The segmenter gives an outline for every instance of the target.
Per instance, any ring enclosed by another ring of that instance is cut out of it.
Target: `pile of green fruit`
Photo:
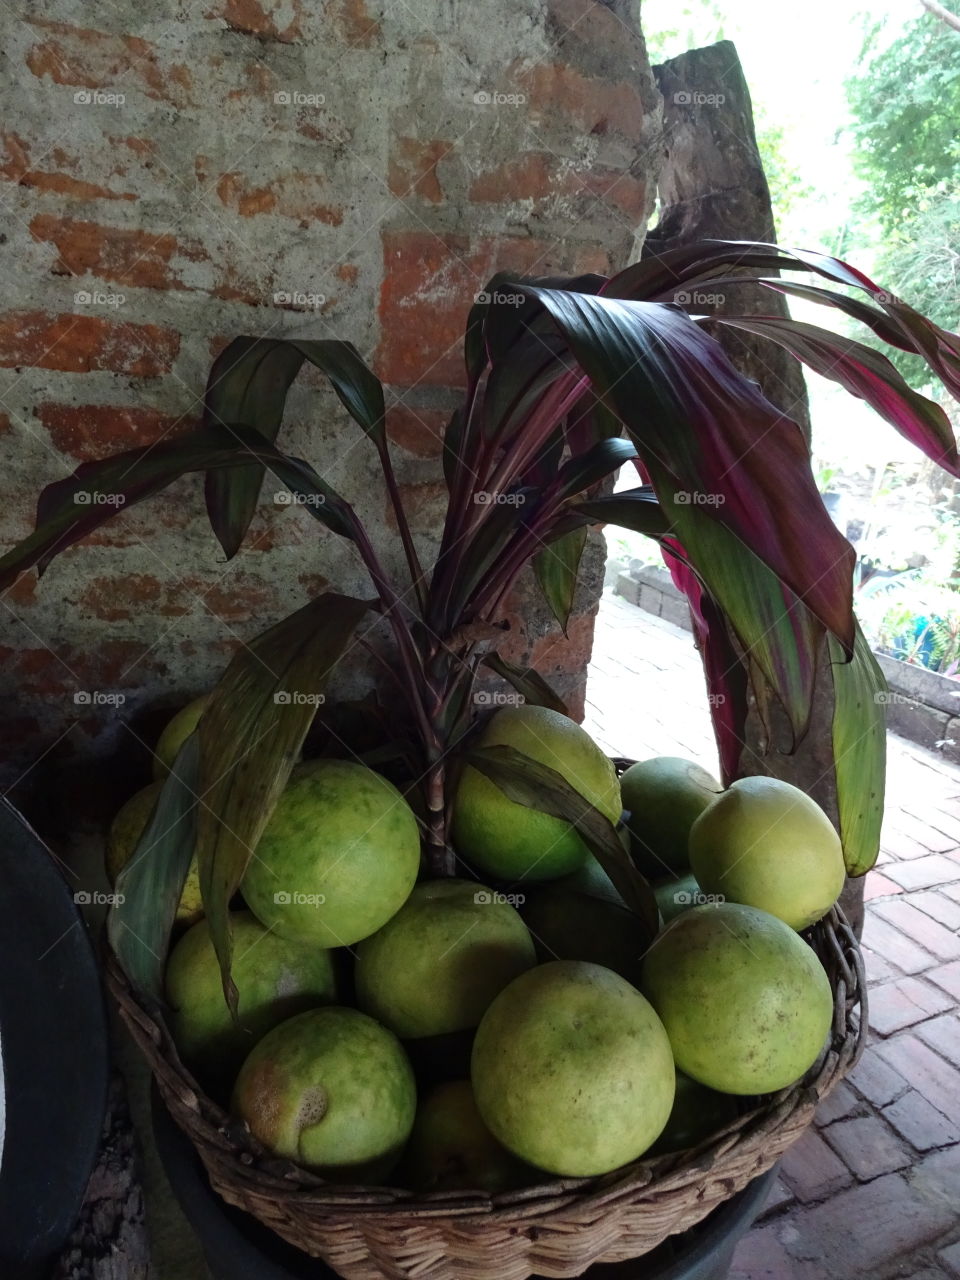
[[[184,1061],[208,1090],[228,1104],[266,1148],[335,1181],[401,1184],[417,1190],[508,1189],[553,1176],[588,1176],[606,1173],[642,1156],[694,1146],[736,1118],[742,1098],[777,1091],[801,1078],[822,1051],[834,1014],[830,984],[816,954],[797,933],[828,912],[844,884],[840,843],[827,817],[802,791],[770,778],[743,779],[726,789],[688,761],[665,757],[635,764],[618,780],[614,767],[581,727],[555,711],[525,705],[497,710],[480,736],[483,746],[509,746],[556,771],[615,826],[635,866],[653,883],[663,924],[653,943],[571,824],[515,802],[472,765],[461,773],[451,836],[463,869],[459,879],[423,879],[418,822],[393,783],[360,763],[323,758],[296,765],[248,867],[232,917],[238,1019],[229,1013],[192,866],[185,885],[165,978],[172,1033]],[[131,799],[116,818],[108,843],[111,875],[128,860],[156,802],[159,780]],[[204,711],[202,699],[183,709],[163,734],[157,755],[160,777]]]

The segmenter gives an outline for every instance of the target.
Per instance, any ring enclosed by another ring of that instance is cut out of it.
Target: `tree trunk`
[[[705,238],[776,241],[776,231],[769,190],[756,142],[750,96],[734,44],[725,41],[688,52],[653,69],[664,100],[666,156],[659,183],[661,217],[644,244],[644,257]],[[839,828],[832,746],[833,685],[824,648],[818,668],[810,730],[794,751],[783,711],[773,699],[766,713],[768,733],[752,696],[741,766],[745,774],[774,776],[793,783],[816,799]],[[721,330],[717,336],[740,371],[758,383],[766,397],[799,425],[810,441],[809,411],[802,367],[792,356],[764,340]],[[697,311],[789,315],[785,299],[762,286],[733,286],[713,300],[696,298]],[[840,902],[859,935],[863,920],[863,878],[848,881]]]

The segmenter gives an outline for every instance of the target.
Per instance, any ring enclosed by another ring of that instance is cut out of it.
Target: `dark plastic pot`
[[[158,1152],[178,1202],[199,1237],[213,1280],[338,1280],[338,1273],[285,1242],[248,1215],[228,1205],[213,1192],[191,1143],[173,1122],[154,1085],[152,1104],[154,1134]],[[635,1261],[593,1266],[584,1275],[590,1280],[723,1280],[728,1275],[735,1248],[763,1206],[776,1174],[776,1167],[744,1189],[689,1232],[671,1238],[665,1245]]]
[[[12,805],[0,799],[0,1052],[3,1064],[2,1089],[5,1106],[5,1130],[0,1166],[0,1274],[7,1280],[33,1280],[48,1275],[74,1226],[99,1146],[106,1099],[108,1059],[105,1017],[98,971],[86,929],[70,889],[49,850]]]

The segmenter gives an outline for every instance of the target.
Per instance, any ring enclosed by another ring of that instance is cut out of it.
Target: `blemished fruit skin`
[[[487,777],[468,765],[463,772],[457,792],[452,825],[452,841],[458,853],[490,877],[506,881],[554,879],[577,870],[586,860],[588,850],[574,828],[564,821],[512,801]],[[622,811],[615,766],[576,722],[551,709],[529,705],[498,709],[480,736],[478,746],[510,746],[560,773],[588,802],[616,823]]]
[[[845,870],[841,842],[831,822],[816,802],[791,784],[769,777],[748,777],[733,783],[694,823],[690,836],[691,866],[703,891],[770,912],[798,931],[820,919],[836,901],[845,883]]]
[[[476,1026],[493,999],[513,980],[536,963],[535,943],[517,911],[487,888],[472,881],[449,879],[426,881],[418,884],[403,907],[376,933],[358,946],[355,975],[357,1005],[404,1039],[443,1035]]]
[[[420,838],[415,816],[403,796],[386,778],[357,763],[319,758],[296,767],[268,822],[241,884],[244,900],[262,923],[283,935],[330,948],[351,945],[375,932],[400,909],[414,887],[420,864]]]
[[[642,951],[638,918],[629,910],[596,859],[591,856],[579,871],[555,881],[532,886],[526,894],[521,913],[533,936],[538,955],[544,961],[558,959],[587,961],[605,966],[632,982],[637,982]]]
[[[413,1071],[400,1043],[392,1033],[361,1012],[343,1006],[310,1010],[280,1024],[260,1040],[243,1064],[234,1087],[232,1108],[247,1124],[254,1136],[276,1155],[289,1158],[333,1181],[359,1184],[381,1182],[397,1164],[414,1122],[417,1097]]]
[[[720,783],[707,771],[693,762],[677,757],[657,757],[631,765],[620,778],[623,808],[630,813],[627,824],[631,836],[630,849],[635,865],[647,878],[660,879],[670,872],[682,874],[689,869],[688,846],[690,830],[694,822],[722,790]]]
[[[123,805],[114,818],[108,833],[105,858],[106,870],[112,885],[129,860],[151,816],[163,784],[159,779],[137,792]],[[197,859],[194,855],[189,865],[175,916],[177,925],[191,925],[203,916]]]
[[[472,1053],[471,1076],[479,1114],[496,1138],[523,1160],[559,1176],[594,1176],[613,1170],[641,1156],[657,1138],[668,1120],[674,1098],[675,1070],[667,1035],[651,1005],[629,982],[602,966],[577,961],[554,961],[529,971],[507,987],[488,1009],[478,1029]]]
[[[650,1154],[661,1154],[692,1148],[720,1131],[737,1118],[739,1111],[738,1103],[732,1095],[716,1091],[695,1081],[681,1071],[677,1071],[675,1101],[667,1124],[654,1146]]]
[[[176,713],[163,730],[157,743],[152,764],[154,778],[161,780],[169,773],[180,749],[185,741],[196,728],[209,699],[210,694],[204,694],[193,700]]]
[[[710,1088],[737,1095],[763,1094],[787,1087],[804,1075],[822,1050],[833,1019],[833,998],[828,978],[816,954],[791,928],[769,913],[738,903],[697,906],[677,917],[653,942],[643,964],[641,987],[664,1024],[678,1069]]]
[[[232,976],[239,992],[239,1021],[234,1022],[224,998],[219,967],[206,920],[198,922],[181,937],[171,952],[166,971],[166,995],[172,1009],[171,1022],[174,1039],[184,1060],[206,1075],[222,1080],[233,1076],[254,1045],[270,1029],[295,1014],[317,1005],[334,1003],[338,997],[335,961],[330,951],[291,941],[265,929],[249,911],[231,914],[233,942]]]
[[[494,1193],[528,1184],[543,1176],[518,1159],[493,1137],[478,1112],[469,1079],[440,1083],[421,1098],[413,1128],[398,1174],[398,1180],[412,1189],[425,1192],[461,1189],[477,1189]]]

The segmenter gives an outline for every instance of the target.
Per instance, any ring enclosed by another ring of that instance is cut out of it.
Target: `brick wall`
[[[0,106],[3,298],[0,314],[0,443],[4,480],[0,541],[5,547],[29,531],[37,489],[89,458],[158,439],[195,419],[209,361],[234,334],[334,336],[353,339],[387,383],[399,471],[427,557],[441,517],[440,434],[460,380],[459,335],[471,299],[496,268],[544,274],[615,267],[629,260],[652,203],[660,107],[629,0],[518,0],[499,6],[463,0],[422,0],[397,6],[370,0],[221,0],[93,5],[54,0],[42,6],[13,3],[0,16],[6,63]],[[207,685],[237,645],[329,583],[347,591],[366,590],[352,550],[295,508],[273,505],[269,480],[245,550],[227,565],[204,520],[199,478],[187,478],[158,500],[132,510],[53,565],[41,584],[24,578],[3,598],[0,614],[0,735],[6,776],[59,787],[76,762],[112,755],[111,783],[139,768],[137,738],[151,735],[160,712]],[[291,395],[283,438],[360,508],[390,560],[395,548],[370,449],[310,371]],[[531,657],[577,700],[590,647],[600,551],[592,549],[592,570],[565,641],[533,605],[529,584],[521,585],[507,609],[517,629],[510,657]],[[78,689],[124,694],[123,708],[76,706]]]

